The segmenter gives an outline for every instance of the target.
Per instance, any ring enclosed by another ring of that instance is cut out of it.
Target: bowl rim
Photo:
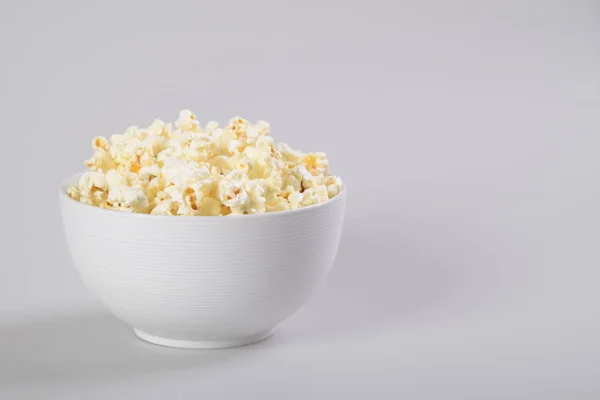
[[[237,219],[278,218],[284,217],[290,215],[297,215],[310,212],[316,209],[325,208],[343,200],[346,196],[346,184],[342,180],[342,187],[339,193],[334,197],[326,202],[296,209],[279,211],[260,214],[233,214],[225,216],[202,216],[180,215],[176,216],[164,215],[157,215],[127,212],[116,210],[106,209],[80,202],[70,197],[67,193],[67,188],[86,172],[79,172],[62,181],[58,190],[60,199],[66,202],[65,204],[72,204],[76,206],[83,207],[93,212],[104,213],[107,215],[115,215],[133,218],[141,218],[177,220],[182,219],[187,221],[192,220],[202,221],[201,220],[221,218],[222,219]]]

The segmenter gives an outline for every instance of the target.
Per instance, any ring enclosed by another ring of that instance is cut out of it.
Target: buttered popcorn
[[[68,196],[83,203],[103,208],[129,212],[162,215],[214,216],[236,214],[257,214],[295,209],[323,203],[339,194],[342,186],[340,178],[328,174],[328,161],[324,153],[304,153],[294,150],[285,144],[275,145],[268,122],[259,121],[255,125],[240,117],[233,117],[226,126],[221,128],[213,120],[203,127],[191,111],[183,110],[174,124],[156,120],[147,128],[130,127],[122,134],[111,135],[110,140],[101,137],[93,138],[94,155],[84,163],[91,170],[83,174],[77,183],[68,189]]]

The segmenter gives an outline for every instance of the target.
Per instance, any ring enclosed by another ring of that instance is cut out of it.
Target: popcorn
[[[229,126],[226,128],[232,131],[236,138],[246,138],[249,126],[249,122],[241,117],[233,117],[229,122]]]
[[[174,211],[172,207],[173,203],[170,199],[164,199],[166,200],[159,201],[149,214],[156,215],[164,215],[162,216],[171,215],[175,215]]]
[[[325,154],[321,152],[315,153],[309,153],[302,157],[300,161],[305,168],[307,170],[314,176],[326,175],[328,171],[328,161]]]
[[[292,172],[298,181],[299,180],[301,183],[301,188],[309,188],[315,185],[315,181],[314,176],[306,169],[304,165],[298,165],[294,167]]]
[[[98,172],[91,172],[84,175],[79,179],[79,190],[83,193],[88,193],[93,191],[94,189],[105,190],[107,189],[107,180],[105,174]]]
[[[104,173],[94,171],[83,175],[80,177],[77,188],[70,188],[69,194],[81,202],[87,204],[97,206],[102,206],[106,200],[107,182]]]
[[[309,206],[315,204],[319,204],[328,200],[328,192],[326,187],[321,185],[314,188],[309,188],[305,190],[302,194],[302,199],[301,206],[304,207]]]
[[[181,110],[178,119],[175,123],[176,127],[185,132],[195,132],[199,131],[200,127],[199,128],[199,123],[196,119],[195,115],[189,110]]]
[[[244,190],[248,193],[249,198],[247,206],[245,213],[252,214],[260,214],[265,212],[265,208],[266,200],[264,196],[263,196],[265,192],[261,185],[256,181],[252,180],[246,182],[244,186]]]
[[[67,190],[68,196],[83,203],[103,208],[135,213],[169,216],[207,216],[253,214],[291,210],[323,203],[338,195],[343,187],[340,178],[328,174],[328,161],[324,153],[301,153],[282,143],[276,146],[270,134],[270,125],[263,120],[253,124],[240,117],[233,117],[223,129],[214,120],[202,127],[194,114],[188,110],[182,110],[174,124],[155,119],[145,130],[133,125],[120,134],[111,135],[110,140],[98,136],[91,141],[94,153],[85,163],[90,171],[82,175],[78,182]]]
[[[303,156],[303,154],[292,149],[286,144],[284,143],[280,143],[278,147],[279,152],[282,154],[284,160],[293,163],[298,163]]]
[[[277,202],[281,191],[279,183],[274,179],[261,179],[256,181],[261,187],[263,191],[266,205],[275,205]]]
[[[129,212],[144,213],[147,211],[148,205],[148,200],[146,195],[140,190],[124,185],[119,185],[108,192],[108,198],[106,202],[106,208],[110,208]]]
[[[268,212],[284,211],[290,209],[290,205],[288,201],[285,198],[281,197],[277,197],[275,201],[274,202],[270,204],[266,204],[265,210]]]
[[[201,202],[199,212],[200,215],[207,216],[218,216],[221,212],[222,203],[218,199],[211,197],[204,197]]]
[[[265,136],[270,134],[270,125],[265,121],[258,121],[254,126],[253,128],[255,129],[258,134],[258,135]]]
[[[323,180],[323,184],[326,185],[328,193],[328,198],[332,198],[339,194],[340,191],[342,186],[342,183],[340,178],[335,176],[328,176]]]
[[[122,174],[115,170],[111,170],[106,173],[105,177],[108,189],[109,191],[115,190],[120,186],[124,186],[128,184],[126,179]]]
[[[105,172],[111,169],[115,168],[115,164],[109,153],[110,147],[108,142],[105,138],[101,137],[96,137],[93,141],[94,154],[91,158],[85,161],[86,166],[94,171],[100,171]]]
[[[287,198],[288,201],[291,209],[296,209],[300,207],[303,201],[304,196],[303,193],[294,190]]]
[[[147,131],[151,134],[160,136],[166,139],[170,138],[172,131],[172,127],[171,123],[167,124],[159,119],[155,119],[148,128]]]

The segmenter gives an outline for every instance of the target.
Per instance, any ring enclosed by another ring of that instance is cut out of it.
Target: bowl
[[[59,191],[60,207],[68,249],[85,285],[98,297],[115,316],[130,325],[138,337],[154,344],[182,348],[223,348],[253,343],[269,337],[277,325],[297,311],[328,275],[336,255],[342,230],[346,198],[346,188],[328,202],[299,209],[256,215],[239,215],[211,217],[197,216],[157,216],[102,209],[75,201],[66,194],[67,188],[79,178],[80,174],[64,181]]]

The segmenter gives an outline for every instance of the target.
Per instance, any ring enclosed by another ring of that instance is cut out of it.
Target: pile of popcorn
[[[203,128],[190,110],[182,110],[174,125],[156,119],[146,130],[131,126],[122,134],[111,135],[110,140],[97,136],[93,141],[94,155],[84,163],[92,170],[83,174],[77,183],[68,189],[68,196],[83,203],[108,209],[157,215],[180,215],[211,216],[237,214],[256,214],[294,209],[322,203],[339,194],[342,186],[340,178],[328,174],[328,161],[324,153],[301,153],[284,144],[275,145],[273,138],[269,135],[270,125],[262,120],[253,125],[239,117],[232,118],[227,126],[219,128],[217,122],[210,122]]]

